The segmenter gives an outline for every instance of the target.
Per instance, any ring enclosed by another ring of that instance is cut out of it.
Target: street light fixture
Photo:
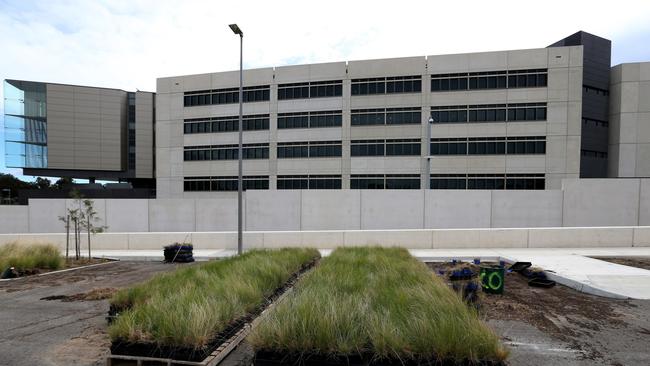
[[[239,95],[238,99],[239,103],[239,111],[238,132],[239,136],[238,149],[238,255],[242,255],[243,250],[242,213],[242,193],[243,189],[242,168],[242,162],[243,150],[242,146],[243,134],[243,107],[242,109],[243,101],[243,33],[237,24],[230,24],[229,26],[233,33],[240,36],[240,71]]]

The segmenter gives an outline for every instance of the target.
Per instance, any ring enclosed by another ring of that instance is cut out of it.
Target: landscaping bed
[[[503,364],[508,352],[501,344],[498,336],[480,320],[476,311],[465,305],[459,296],[403,248],[340,248],[324,259],[316,270],[306,275],[288,296],[262,317],[248,338],[255,352],[255,365],[301,364],[306,365],[362,364],[367,365],[481,364],[492,365]]]
[[[315,264],[320,256],[316,249],[282,249],[278,250],[253,250],[240,256],[181,269],[174,272],[158,276],[143,284],[119,292],[111,299],[111,313],[118,315],[110,326],[111,352],[115,354],[162,358],[190,361],[201,361],[222,343],[254,318],[300,274]]]

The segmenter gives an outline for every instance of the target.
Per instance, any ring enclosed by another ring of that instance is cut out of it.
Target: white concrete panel
[[[394,247],[403,247],[417,249],[431,249],[432,233],[428,230],[372,230],[354,231],[344,232],[344,246],[348,247],[353,246],[371,246]]]
[[[410,190],[406,191],[384,190],[360,190],[361,196],[361,230],[404,229],[420,229],[424,228],[423,216],[424,202],[424,190]]]
[[[361,193],[359,190],[343,190],[339,191],[321,190],[305,190],[300,192],[302,197],[301,202],[301,230],[349,230],[360,229]]]
[[[635,227],[634,229],[633,246],[636,247],[650,247],[650,227]]]
[[[29,231],[33,233],[65,233],[65,227],[63,222],[59,221],[59,216],[66,216],[65,199],[29,199]]]
[[[490,227],[491,217],[491,191],[475,190],[431,190],[425,192],[425,216],[424,218],[425,228],[485,228]]]
[[[638,210],[639,214],[639,219],[638,226],[650,226],[650,179],[640,179],[640,189]]]
[[[20,206],[2,205],[0,208],[0,233],[29,233],[29,206]]]
[[[614,228],[604,227],[593,227],[589,228],[533,228],[528,230],[528,248],[558,248],[603,247],[630,247],[633,241],[633,228],[629,227]]]
[[[160,232],[146,233],[130,233],[128,239],[128,249],[149,250],[160,249],[162,255],[164,246],[170,245],[176,243],[190,243],[191,241],[192,233],[188,232],[170,232],[158,231]]]
[[[215,194],[210,194],[211,199],[196,199],[196,230],[200,232],[207,231],[232,231],[237,229],[237,194],[234,192],[222,193],[219,198],[215,198]]]
[[[562,226],[562,191],[554,190],[524,191],[495,191],[492,191],[492,227],[502,228],[511,227],[557,227]]]
[[[252,190],[246,192],[246,201],[245,205],[246,219],[246,230],[251,231],[277,231],[300,230],[300,216],[301,198],[300,191],[275,191],[271,194],[265,191],[258,191]]]
[[[640,184],[639,180],[616,179],[585,179],[581,180],[563,180],[564,197],[563,210],[563,226],[577,227],[588,226],[633,226],[638,225],[638,204]]]
[[[105,224],[108,232],[149,232],[149,199],[107,199],[105,202]]]
[[[301,233],[302,239],[301,237],[302,247],[323,248],[333,248],[340,247],[344,245],[344,231],[302,231]]]
[[[157,199],[149,201],[149,227],[151,232],[191,232],[196,230],[195,219],[195,201],[183,199]]]

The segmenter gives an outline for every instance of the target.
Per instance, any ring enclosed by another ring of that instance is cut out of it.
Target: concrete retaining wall
[[[452,190],[421,190],[247,191],[244,198],[244,228],[248,231],[394,230],[485,228],[582,227],[609,226],[650,226],[650,179],[572,179],[563,181],[563,190],[527,191]],[[236,193],[215,193],[209,198],[163,199],[95,199],[96,210],[110,232],[208,232],[237,230],[237,204]],[[62,233],[65,227],[58,219],[74,201],[64,199],[31,199],[29,206],[0,206],[0,233]]]
[[[249,248],[312,247],[323,249],[345,246],[399,246],[411,249],[507,248],[560,248],[607,247],[650,247],[650,227],[592,227],[590,228],[524,228],[502,229],[450,229],[404,230],[353,230],[331,231],[253,231],[244,233],[244,247]],[[92,237],[92,245],[94,250],[160,249],[165,245],[175,242],[192,242],[196,249],[237,249],[237,232],[152,232],[150,233],[108,233],[98,234]],[[65,234],[52,234],[0,234],[0,246],[15,241],[26,243],[52,243],[65,250]],[[85,234],[82,238],[82,248],[88,248]]]

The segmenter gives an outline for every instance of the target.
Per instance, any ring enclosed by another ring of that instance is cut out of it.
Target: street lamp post
[[[429,117],[427,125],[427,136],[426,141],[427,147],[426,168],[425,170],[426,174],[426,185],[427,189],[431,189],[430,167],[431,151],[431,126],[434,121],[433,117]]]
[[[238,140],[239,140],[238,145],[238,254],[241,255],[243,251],[242,208],[242,193],[243,189],[242,168],[243,146],[242,148],[243,132],[243,53],[243,33],[237,24],[230,24],[229,27],[235,34],[240,36],[240,71],[239,95],[238,99],[239,103]]]

